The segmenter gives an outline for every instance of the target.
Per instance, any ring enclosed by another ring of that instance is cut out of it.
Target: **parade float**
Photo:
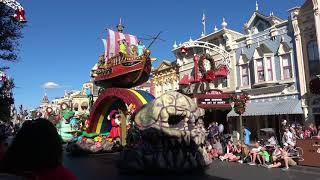
[[[127,130],[130,125],[130,117],[143,106],[152,101],[155,98],[147,92],[139,90],[127,89],[140,85],[148,80],[151,70],[151,60],[150,56],[151,52],[138,40],[136,36],[124,33],[121,22],[117,27],[117,32],[107,28],[108,37],[105,43],[105,53],[99,59],[93,70],[94,83],[101,88],[98,98],[92,106],[90,115],[87,121],[87,127],[86,131],[73,138],[67,147],[67,151],[75,153],[93,153],[118,151],[121,147],[126,145],[126,138]]]
[[[147,48],[140,49],[138,44],[129,44],[136,42],[136,38],[131,35],[122,33],[122,24],[118,25],[118,32],[108,30],[109,34],[105,56],[101,57],[94,69],[93,76],[96,84],[104,88],[93,105],[88,122],[87,134],[96,134],[90,138],[82,136],[75,137],[74,141],[70,142],[67,147],[67,151],[73,153],[95,153],[121,151],[119,164],[119,168],[125,172],[136,172],[140,170],[143,172],[162,172],[162,170],[173,171],[186,171],[205,168],[212,162],[207,153],[204,147],[204,143],[206,134],[202,119],[204,115],[204,110],[198,106],[194,100],[186,95],[176,92],[168,92],[155,99],[152,95],[145,91],[129,89],[148,80],[151,67],[150,52]],[[131,49],[123,48],[124,39],[130,40],[127,46]],[[139,49],[137,53],[135,49]]]

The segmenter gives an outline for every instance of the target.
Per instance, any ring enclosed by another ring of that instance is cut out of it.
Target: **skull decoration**
[[[120,168],[124,170],[135,172],[139,171],[144,172],[158,172],[163,173],[163,170],[174,171],[188,171],[202,168],[208,166],[212,161],[203,146],[205,140],[206,134],[201,117],[204,116],[204,110],[197,107],[197,104],[189,97],[177,92],[167,92],[156,99],[151,103],[142,108],[136,115],[134,120],[139,132],[134,134],[141,135],[138,143],[121,152]],[[128,133],[131,137],[130,132],[135,132],[135,129],[129,129]]]
[[[189,144],[191,139],[198,145],[204,142],[206,134],[201,117],[204,116],[204,109],[198,108],[196,103],[189,97],[177,92],[169,92],[164,94],[142,109],[138,113],[135,118],[135,121],[140,130],[144,130],[149,128],[153,128],[163,132],[169,136],[178,138],[179,140],[183,140]]]

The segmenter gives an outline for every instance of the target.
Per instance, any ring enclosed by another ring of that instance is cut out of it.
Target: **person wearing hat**
[[[111,125],[112,127],[110,133],[108,137],[111,138],[115,139],[116,138],[120,137],[120,122],[119,118],[120,116],[118,112],[119,111],[113,110],[112,110],[108,117],[109,120],[111,120]]]

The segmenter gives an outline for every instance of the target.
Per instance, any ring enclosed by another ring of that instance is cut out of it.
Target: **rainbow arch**
[[[139,90],[128,89],[120,88],[108,88],[100,94],[98,98],[95,102],[92,108],[89,119],[89,125],[88,132],[91,133],[95,133],[100,134],[102,130],[102,127],[106,119],[107,114],[117,105],[116,103],[120,101],[128,105],[130,104],[134,104],[136,108],[136,110],[138,110],[143,106],[154,100],[154,96],[145,91]]]

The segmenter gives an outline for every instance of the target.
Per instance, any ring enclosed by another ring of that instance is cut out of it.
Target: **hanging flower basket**
[[[245,112],[246,104],[246,103],[249,99],[248,94],[245,93],[238,96],[236,95],[231,96],[231,102],[235,103],[234,104],[233,108],[236,114],[237,113],[239,115],[243,114]]]

